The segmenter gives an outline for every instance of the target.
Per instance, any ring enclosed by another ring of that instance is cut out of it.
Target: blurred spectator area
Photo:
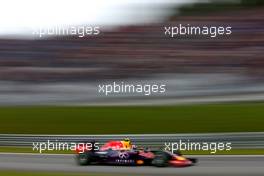
[[[231,10],[224,12],[214,12],[204,15],[196,15],[174,16],[164,23],[139,26],[129,26],[116,28],[110,31],[103,31],[100,36],[81,38],[68,36],[37,40],[0,39],[0,80],[13,81],[38,81],[42,82],[65,81],[85,81],[89,80],[133,78],[151,77],[152,75],[166,73],[236,73],[250,77],[253,79],[261,79],[264,74],[264,7]],[[164,35],[164,26],[176,26],[181,23],[183,24],[215,26],[232,26],[233,30],[233,34],[229,36],[224,36],[216,38],[190,36],[172,39]]]

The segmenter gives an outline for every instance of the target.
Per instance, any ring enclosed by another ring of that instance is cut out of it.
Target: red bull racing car
[[[174,166],[179,167],[185,167],[194,165],[197,163],[197,159],[191,158],[187,158],[183,156],[179,153],[175,154],[167,151],[158,150],[140,149],[133,147],[129,141],[110,141],[97,150],[83,150],[80,145],[76,150],[77,154],[76,158],[78,165],[88,165],[97,164],[106,165],[104,164],[113,165],[128,165],[135,166],[146,165],[160,167]]]

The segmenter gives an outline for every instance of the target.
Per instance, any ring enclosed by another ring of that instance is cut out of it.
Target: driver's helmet
[[[122,142],[123,144],[123,148],[128,150],[131,149],[132,149],[132,144],[130,139],[129,138],[125,138]]]

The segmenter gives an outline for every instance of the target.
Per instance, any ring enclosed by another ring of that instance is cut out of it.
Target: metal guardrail
[[[47,142],[48,140],[51,142],[67,142],[65,143],[77,142],[75,143],[82,142],[96,141],[102,143],[106,142],[110,140],[121,140],[126,137],[129,137],[136,145],[141,146],[149,146],[151,147],[164,146],[164,143],[175,142],[179,142],[180,140],[184,142],[226,142],[224,143],[231,142],[232,144],[232,148],[241,149],[264,149],[264,132],[259,132],[257,133],[212,133],[204,134],[206,133],[196,134],[144,134],[140,135],[138,134],[116,135],[32,135],[10,134],[0,134],[0,146],[32,146],[34,142]]]

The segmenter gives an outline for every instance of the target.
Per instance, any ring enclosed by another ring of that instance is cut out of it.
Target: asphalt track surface
[[[198,165],[190,167],[182,168],[160,168],[145,166],[136,167],[118,166],[77,166],[74,159],[74,155],[62,155],[44,154],[16,154],[2,153],[0,156],[0,170],[34,171],[62,172],[85,173],[103,173],[113,175],[113,174],[130,175],[169,175],[192,176],[210,175],[213,176],[227,175],[234,176],[242,175],[259,176],[264,176],[264,156],[196,156],[199,160]]]

